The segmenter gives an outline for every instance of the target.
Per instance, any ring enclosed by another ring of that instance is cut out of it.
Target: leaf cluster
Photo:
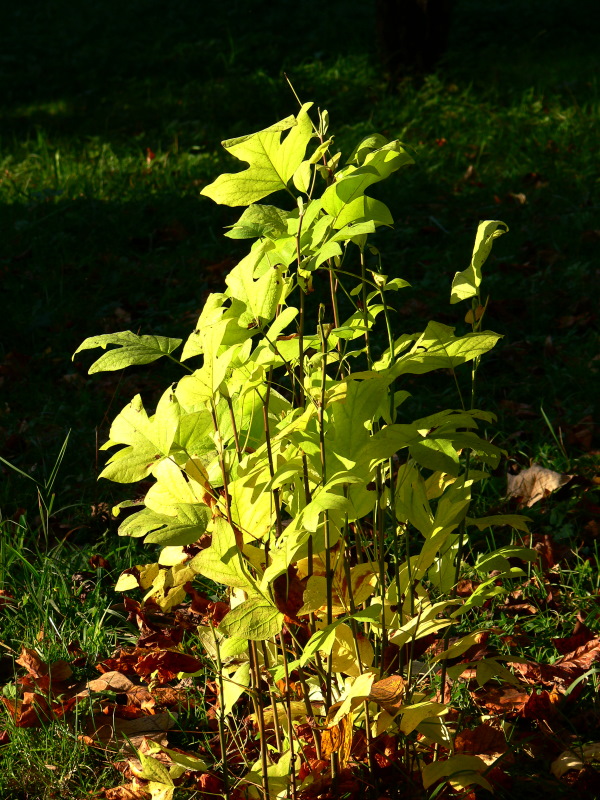
[[[402,407],[408,396],[406,377],[470,367],[473,379],[480,359],[500,337],[482,328],[481,271],[495,238],[507,230],[503,222],[486,221],[479,224],[470,266],[453,279],[451,303],[471,299],[471,332],[458,336],[454,328],[432,321],[420,333],[399,332],[393,297],[408,284],[382,273],[380,254],[368,241],[377,229],[394,223],[389,208],[366,191],[414,161],[405,145],[376,134],[363,139],[345,162],[336,150],[326,110],[311,118],[311,104],[304,104],[298,113],[254,134],[223,142],[224,149],[249,167],[217,178],[201,192],[219,204],[246,208],[226,236],[251,242],[248,252],[227,275],[225,291],[210,294],[178,360],[187,374],[167,389],[151,414],[138,394],[114,419],[105,448],[113,451],[101,476],[120,483],[153,481],[139,509],[126,500],[115,511],[128,513],[118,532],[162,546],[158,561],[122,575],[116,587],[120,592],[141,588],[145,600],[168,612],[184,601],[200,576],[213,582],[230,607],[217,628],[212,623],[199,627],[199,640],[218,671],[220,691],[219,730],[223,754],[227,726],[243,694],[255,705],[253,719],[262,737],[261,760],[245,774],[230,775],[225,757],[221,763],[226,790],[258,783],[264,796],[277,796],[284,778],[296,798],[317,780],[312,771],[302,776],[298,725],[317,718],[313,757],[331,759],[333,775],[346,767],[354,731],[363,730],[368,739],[387,732],[414,743],[423,736],[452,751],[452,736],[442,718],[451,710],[444,693],[436,700],[432,671],[472,647],[481,631],[473,631],[434,657],[423,679],[415,666],[415,648],[504,590],[504,582],[524,574],[510,559],[534,559],[529,550],[500,551],[474,565],[483,581],[466,600],[455,593],[469,529],[503,524],[527,530],[521,517],[471,518],[468,511],[475,487],[498,462],[502,452],[480,434],[480,425],[494,420],[489,412],[466,405],[411,420]],[[88,338],[78,350],[114,346],[92,365],[90,372],[119,369],[172,356],[182,342],[167,337],[138,335],[128,332]],[[446,777],[458,786],[488,785],[480,758],[454,756],[436,764],[420,761],[425,788]],[[266,744],[266,696],[280,754],[272,763]],[[315,274],[327,276],[330,294],[319,297],[313,314]],[[290,198],[287,209],[260,203],[275,192]],[[301,710],[295,708],[290,686],[301,684]],[[384,333],[388,345],[377,354],[373,342]],[[147,754],[142,763],[143,778],[153,771]],[[173,796],[165,778],[160,797]],[[394,685],[394,702],[382,689]]]

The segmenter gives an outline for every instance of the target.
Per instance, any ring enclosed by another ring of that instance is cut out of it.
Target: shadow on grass
[[[42,4],[28,0],[7,9],[0,37],[0,85],[2,133],[0,209],[3,249],[0,268],[7,303],[0,319],[0,378],[3,384],[0,437],[3,453],[28,471],[52,460],[71,427],[65,502],[95,495],[96,427],[103,442],[109,419],[139,390],[150,407],[158,391],[178,376],[159,364],[121,375],[86,376],[88,361],[72,364],[69,356],[87,335],[124,329],[186,337],[209,290],[219,290],[241,247],[220,236],[237,215],[198,197],[202,185],[233,165],[218,151],[218,140],[261,128],[294,111],[296,104],[281,75],[287,70],[302,97],[329,109],[338,144],[345,150],[376,128],[419,149],[418,167],[399,175],[385,197],[397,219],[396,231],[380,233],[386,272],[407,278],[414,286],[399,296],[397,330],[418,330],[430,317],[461,326],[460,311],[447,305],[451,277],[467,263],[478,219],[501,218],[511,226],[489,266],[489,326],[507,335],[491,362],[481,404],[526,403],[535,415],[541,401],[575,423],[591,406],[589,379],[596,361],[593,254],[596,248],[593,143],[597,95],[591,60],[596,49],[591,0],[576,3],[459,0],[447,54],[437,74],[418,85],[410,81],[390,92],[378,65],[374,36],[374,3],[260,2],[254,0],[217,4],[144,0],[91,2]],[[28,494],[10,478],[2,492],[10,515]],[[523,423],[505,415],[504,431]]]

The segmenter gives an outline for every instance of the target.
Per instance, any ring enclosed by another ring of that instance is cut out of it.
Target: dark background
[[[0,454],[40,481],[49,473],[69,428],[72,433],[57,485],[57,507],[76,504],[67,515],[89,515],[90,504],[129,493],[130,488],[95,484],[103,457],[96,448],[106,438],[110,419],[140,390],[148,407],[177,374],[163,364],[88,377],[89,357],[69,358],[85,336],[124,329],[184,337],[191,331],[208,290],[217,290],[243,248],[221,234],[237,214],[198,196],[202,186],[231,165],[218,141],[260,129],[297,110],[297,104],[282,74],[287,73],[301,98],[329,110],[337,145],[347,153],[361,137],[375,130],[404,141],[417,151],[418,162],[373,193],[389,204],[398,224],[377,236],[386,271],[412,282],[398,302],[397,333],[421,328],[432,318],[461,327],[464,310],[447,305],[452,275],[468,263],[478,219],[506,220],[512,232],[498,241],[488,267],[489,327],[506,336],[483,370],[477,401],[500,414],[495,437],[523,462],[556,458],[555,440],[540,411],[541,404],[572,458],[592,456],[597,444],[598,330],[597,69],[597,3],[456,0],[445,53],[429,74],[389,65],[377,36],[376,2],[229,2],[35,2],[3,3],[0,31],[0,271],[3,303],[0,318]],[[34,485],[1,465],[3,515],[33,514]],[[413,402],[414,413],[457,404],[448,381],[432,377],[428,397]]]

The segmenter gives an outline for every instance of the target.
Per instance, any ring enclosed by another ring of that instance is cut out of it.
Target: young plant
[[[241,172],[223,174],[201,192],[218,203],[246,208],[225,236],[252,241],[249,251],[228,274],[224,291],[209,296],[179,359],[185,375],[166,391],[151,414],[138,394],[114,420],[105,448],[115,448],[101,476],[121,483],[154,480],[138,510],[125,519],[118,532],[163,546],[159,560],[120,577],[117,590],[144,589],[144,601],[169,612],[193,593],[196,577],[212,580],[231,608],[219,623],[198,626],[198,639],[217,671],[219,744],[213,770],[226,797],[336,796],[357,786],[351,764],[363,760],[370,769],[360,784],[381,789],[378,755],[383,739],[396,741],[405,781],[421,773],[425,788],[445,778],[462,787],[475,783],[489,788],[482,759],[452,754],[453,725],[443,723],[452,699],[446,688],[447,660],[463,653],[482,635],[476,628],[452,643],[440,637],[476,607],[503,590],[502,581],[524,574],[508,558],[534,558],[529,551],[508,547],[474,565],[483,582],[468,599],[455,595],[469,528],[501,524],[527,529],[522,518],[510,516],[474,519],[468,513],[474,488],[498,462],[502,452],[478,433],[479,422],[492,422],[493,414],[469,404],[410,420],[402,407],[408,396],[406,377],[443,370],[452,375],[465,363],[475,374],[479,360],[500,337],[482,329],[481,268],[504,224],[497,221],[480,222],[470,267],[454,278],[451,302],[472,298],[471,332],[458,336],[454,328],[432,321],[419,333],[400,332],[392,298],[408,284],[382,273],[379,254],[368,239],[377,229],[394,223],[388,207],[365,192],[414,160],[403,145],[375,134],[361,141],[345,162],[335,148],[326,110],[310,118],[311,103],[297,113],[257,133],[222,142],[229,154],[250,165]],[[139,336],[129,332],[87,338],[77,351],[114,345],[91,366],[90,373],[173,357],[182,341],[158,336]],[[260,757],[246,766],[234,725],[244,697],[251,702],[250,724],[260,737]],[[435,638],[445,642],[425,667],[416,661]],[[275,192],[286,201],[286,209],[260,202]],[[508,671],[496,662],[488,665],[485,680]],[[174,792],[163,784],[161,798]]]

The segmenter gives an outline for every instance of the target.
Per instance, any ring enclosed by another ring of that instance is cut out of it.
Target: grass
[[[597,382],[599,345],[596,298],[600,295],[597,163],[598,86],[594,68],[594,4],[584,0],[575,7],[558,2],[458,1],[447,55],[436,73],[422,81],[407,80],[390,91],[376,59],[372,5],[317,2],[265,4],[252,0],[222,4],[115,2],[46,5],[28,0],[6,9],[0,39],[0,232],[3,244],[0,267],[6,300],[0,323],[0,453],[35,482],[1,464],[0,586],[12,591],[19,605],[4,607],[1,639],[10,663],[22,645],[38,648],[43,658],[65,658],[67,642],[77,638],[88,655],[88,668],[136,633],[118,610],[111,587],[123,567],[148,560],[135,541],[122,544],[103,505],[132,496],[130,488],[96,483],[110,419],[138,391],[149,407],[172,373],[163,365],[88,378],[84,362],[70,356],[86,336],[123,329],[186,336],[208,292],[220,288],[240,249],[219,233],[236,215],[199,197],[200,188],[228,165],[218,141],[262,127],[296,110],[282,73],[287,72],[300,96],[330,110],[342,147],[375,130],[400,138],[418,151],[417,165],[397,178],[382,197],[396,214],[396,228],[379,236],[386,271],[412,282],[399,299],[397,331],[416,329],[431,316],[460,327],[463,322],[447,302],[451,276],[466,265],[478,219],[505,219],[511,232],[497,243],[487,273],[489,327],[506,337],[482,368],[477,401],[500,417],[492,434],[521,467],[532,461],[576,476],[570,487],[532,512],[537,536],[549,535],[570,552],[559,561],[562,609],[511,622],[537,641],[539,658],[552,653],[551,636],[568,634],[580,609],[591,628],[599,624],[591,597],[597,594],[598,459]],[[78,797],[107,784],[106,761],[77,746],[71,732],[14,730],[10,745],[0,745],[0,761],[11,766],[0,787],[24,797]],[[88,570],[92,553],[105,555],[111,569],[94,572],[84,601],[71,576]],[[482,512],[503,503],[504,467],[481,500]],[[406,407],[418,415],[459,402],[440,393],[432,376],[430,408]],[[62,460],[57,458],[70,430],[69,443]]]

